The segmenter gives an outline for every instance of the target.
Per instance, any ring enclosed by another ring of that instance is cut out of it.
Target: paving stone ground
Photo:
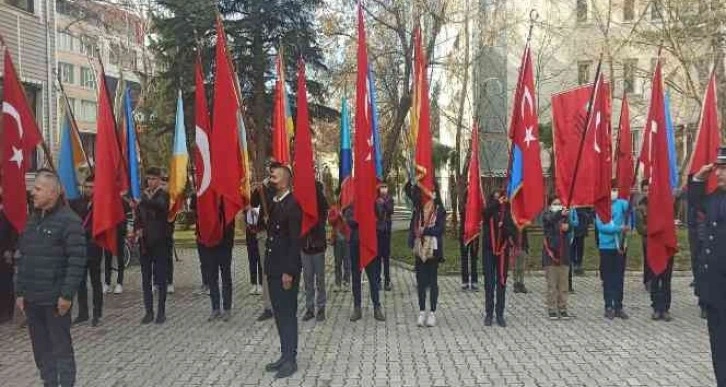
[[[273,321],[255,322],[255,318],[261,310],[261,297],[248,295],[249,284],[244,246],[235,247],[233,320],[229,322],[205,322],[210,310],[208,297],[192,294],[199,286],[198,262],[195,249],[179,249],[181,261],[176,263],[176,293],[169,296],[167,307],[168,321],[163,325],[140,326],[143,310],[138,266],[129,270],[123,295],[106,295],[102,325],[96,328],[85,325],[72,328],[80,386],[452,386],[714,386],[706,324],[699,318],[695,299],[689,286],[690,276],[673,279],[672,323],[652,322],[649,318],[649,299],[636,275],[626,278],[625,306],[632,318],[628,321],[607,321],[602,318],[602,295],[600,283],[595,274],[575,279],[576,294],[570,297],[571,312],[578,318],[568,321],[549,321],[544,314],[544,278],[534,273],[527,278],[530,295],[507,294],[507,328],[482,326],[483,293],[462,293],[457,277],[442,277],[437,328],[416,328],[417,304],[414,273],[393,267],[394,291],[382,294],[387,322],[374,322],[369,302],[364,309],[364,319],[356,323],[348,322],[352,293],[333,293],[329,274],[328,321],[300,323],[299,372],[289,379],[278,381],[264,371],[264,364],[278,358],[279,344]],[[7,324],[0,326],[0,386],[13,387],[40,385],[26,330]]]

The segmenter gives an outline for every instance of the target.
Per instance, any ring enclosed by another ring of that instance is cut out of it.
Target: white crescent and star
[[[21,141],[23,137],[24,132],[21,120],[19,113],[11,103],[4,101],[2,105],[2,110],[3,114],[7,114],[11,116],[16,122],[20,137]]]
[[[521,112],[521,116],[523,120],[525,117],[525,109],[528,105],[529,109],[528,110],[530,114],[534,114],[534,104],[533,97],[528,87],[525,85],[522,99]],[[532,126],[526,127],[524,141],[529,149],[531,141],[538,141],[533,132],[535,130]]]
[[[11,162],[16,162],[19,169],[22,167],[23,159],[23,153],[22,149],[19,149],[14,146],[12,146],[13,155],[10,159]]]
[[[197,147],[202,159],[203,171],[201,181],[197,192],[197,196],[203,195],[209,187],[211,183],[211,160],[210,153],[209,138],[206,132],[198,126],[196,126],[195,133],[195,140]]]

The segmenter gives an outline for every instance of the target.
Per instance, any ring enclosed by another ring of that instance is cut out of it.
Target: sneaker
[[[427,315],[425,311],[420,311],[419,316],[417,320],[417,326],[420,327],[424,327],[426,322],[426,319]]]
[[[673,319],[669,312],[668,311],[664,311],[666,312],[661,313],[661,317],[663,321],[668,322],[672,321]]]
[[[248,294],[251,295],[256,295],[257,293],[257,285],[252,285]]]
[[[281,379],[286,378],[294,374],[297,370],[297,363],[294,361],[286,361],[286,362],[282,364],[275,375],[275,379]]]
[[[268,320],[274,317],[272,310],[266,309],[265,309],[259,317],[258,315],[257,321],[260,322]]]
[[[476,292],[480,291],[479,290],[478,285],[476,283],[472,283],[470,286],[471,291]]]
[[[605,311],[605,318],[612,320],[615,318],[615,311],[611,308],[607,308]]]
[[[152,311],[147,311],[141,322],[141,324],[147,324],[151,323],[154,319],[154,315]]]
[[[168,286],[167,284],[167,294],[174,294],[175,290],[175,288],[173,284],[169,284]]]
[[[103,293],[106,294],[111,293],[111,289],[109,285],[104,283],[102,289]]]
[[[319,308],[317,313],[316,316],[316,321],[320,322],[325,321],[326,317],[325,310],[325,308]]]
[[[426,321],[426,326],[429,327],[435,327],[436,325],[436,321],[435,312],[431,311],[433,312],[430,312]]]
[[[113,293],[118,295],[123,293],[123,286],[121,284],[117,284],[114,289]]]
[[[565,320],[569,320],[572,316],[566,311],[568,310],[561,310],[559,313],[560,318]]]
[[[615,317],[625,320],[629,319],[629,315],[623,310],[621,309],[619,309],[615,311]]]
[[[314,318],[315,316],[314,312],[312,310],[308,309],[305,313],[302,318],[302,321],[308,321]]]
[[[225,310],[221,313],[221,317],[222,321],[226,322],[230,321],[231,317],[231,311],[229,310]]]
[[[385,316],[382,311],[382,309],[381,307],[378,307],[374,308],[374,319],[378,321],[384,321],[386,320]]]
[[[549,319],[551,320],[555,320],[559,317],[557,312],[553,311],[549,311],[548,314]]]
[[[463,283],[461,286],[461,290],[464,291],[466,291],[470,289],[470,285],[467,283]]]
[[[654,310],[651,316],[651,319],[654,321],[660,320],[662,317],[662,316],[659,312],[655,311]]]
[[[213,310],[207,320],[209,322],[211,322],[215,320],[220,318],[221,314],[219,310]]]
[[[486,315],[484,321],[484,325],[488,327],[491,326],[492,326],[493,321],[493,317],[490,315]]]
[[[357,321],[361,319],[362,319],[362,312],[361,308],[354,308],[354,309],[350,317],[350,321],[353,322]]]

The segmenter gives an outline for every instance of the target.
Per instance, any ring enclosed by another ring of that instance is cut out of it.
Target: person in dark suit
[[[299,205],[291,192],[290,186],[291,180],[291,172],[289,167],[274,163],[271,167],[270,184],[276,189],[276,193],[272,200],[267,232],[265,270],[267,278],[275,321],[280,338],[281,356],[278,360],[265,366],[268,372],[276,372],[276,379],[289,377],[297,371],[297,364],[296,360],[298,343],[297,303],[302,266],[301,259],[301,229],[302,213]]]
[[[496,191],[490,197],[483,212],[483,256],[485,287],[485,326],[491,326],[496,311],[496,321],[499,326],[506,327],[506,322],[504,318],[506,283],[509,267],[509,256],[513,238],[516,234],[516,227],[512,219],[505,193],[501,191]]]
[[[136,225],[140,233],[142,283],[144,303],[146,312],[141,324],[151,323],[154,319],[152,284],[152,277],[158,289],[158,308],[155,322],[160,325],[166,321],[165,306],[167,291],[167,269],[170,251],[169,247],[171,243],[169,239],[171,234],[168,230],[169,224],[167,220],[169,208],[169,194],[161,187],[161,170],[157,167],[151,167],[146,172],[147,187],[144,191],[139,207],[139,221]]]
[[[383,182],[378,185],[378,195],[375,203],[376,225],[377,236],[378,256],[381,260],[383,268],[384,280],[384,291],[392,291],[390,271],[392,220],[392,216],[394,212],[394,204],[393,199],[389,193],[387,183]]]
[[[258,183],[254,184],[251,196],[251,207],[258,212],[255,223],[248,222],[252,227],[253,234],[249,233],[250,228],[246,229],[248,258],[250,259],[250,269],[252,272],[252,262],[261,267],[259,270],[262,285],[260,290],[263,300],[263,312],[258,316],[257,321],[265,321],[273,318],[272,305],[270,299],[270,293],[266,276],[264,259],[266,255],[259,255],[258,238],[258,234],[265,230],[270,216],[270,210],[272,206],[272,199],[276,194],[275,188],[270,185],[269,177],[264,179],[262,183]],[[271,173],[270,168],[270,164],[267,164],[268,174]],[[254,293],[259,293],[256,289]],[[257,260],[261,262],[255,262]]]
[[[699,255],[696,261],[697,280],[695,284],[702,304],[706,311],[712,356],[713,366],[718,387],[726,387],[726,286],[724,285],[726,276],[726,147],[720,147],[715,164],[705,165],[693,178],[689,184],[689,204],[703,214],[703,227],[699,235]],[[715,173],[717,178],[718,186],[717,190],[710,194],[706,193],[706,183],[711,173]]]
[[[14,274],[14,264],[17,239],[18,235],[4,214],[2,202],[2,189],[0,186],[0,323],[12,320],[14,315],[14,284],[13,280]]]

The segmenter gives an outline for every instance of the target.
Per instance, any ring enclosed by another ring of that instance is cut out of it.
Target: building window
[[[59,73],[61,77],[61,81],[66,84],[75,84],[74,73],[74,66],[71,64],[59,62],[58,69],[59,69]]]
[[[635,0],[624,0],[623,9],[623,20],[626,21],[633,21],[635,17]]]
[[[10,5],[10,6],[15,7],[27,12],[34,13],[34,0],[0,0],[4,3]]]
[[[118,66],[120,61],[120,47],[119,45],[115,43],[111,43],[110,45],[109,43],[109,62],[111,65]]]
[[[651,20],[662,20],[662,7],[661,0],[653,0],[651,3],[650,12],[651,10]]]
[[[588,7],[587,0],[577,0],[576,3],[576,7],[577,21],[580,22],[586,22],[588,19]]]
[[[73,45],[74,41],[73,37],[69,34],[66,32],[58,32],[58,49],[64,51],[72,52],[74,49]]]
[[[97,57],[96,50],[96,40],[88,36],[83,36],[80,41],[80,52],[85,55],[91,57]]]
[[[80,75],[81,79],[80,78],[81,86],[92,89],[96,89],[95,75],[91,69],[86,67],[81,67]]]
[[[80,113],[79,120],[83,121],[92,122],[96,121],[97,108],[97,104],[93,101],[81,100]]]
[[[582,85],[590,82],[590,70],[592,66],[592,61],[578,61],[578,84]]]
[[[626,93],[633,93],[635,90],[635,86],[637,63],[637,59],[628,59],[624,61],[623,70],[623,78],[624,82],[623,86]]]

